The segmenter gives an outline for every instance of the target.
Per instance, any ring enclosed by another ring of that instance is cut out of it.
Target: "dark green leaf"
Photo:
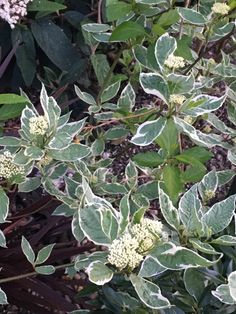
[[[155,168],[162,164],[163,164],[164,160],[162,156],[157,152],[146,152],[142,153],[139,153],[134,156],[133,159],[139,166],[146,167]]]
[[[70,71],[80,60],[80,55],[70,41],[66,36],[60,27],[56,25],[50,20],[42,19],[37,21],[33,21],[31,25],[32,32],[38,44],[52,62],[60,69],[66,71]]]
[[[183,188],[183,185],[180,179],[180,172],[179,168],[174,166],[168,165],[166,165],[163,170],[163,179],[167,193],[170,197],[173,203],[176,204],[179,195]]]
[[[140,36],[144,36],[146,33],[145,29],[139,24],[135,22],[131,21],[127,21],[122,23],[118,26],[116,28],[112,33],[111,38],[110,36],[110,41],[125,41],[129,39],[135,38]]]

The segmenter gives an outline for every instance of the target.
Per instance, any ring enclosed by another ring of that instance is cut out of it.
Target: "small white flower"
[[[212,8],[212,12],[216,13],[217,14],[223,15],[227,15],[229,12],[231,8],[226,4],[225,3],[221,3],[217,2],[219,3],[215,3]]]
[[[164,64],[169,68],[174,69],[182,68],[186,65],[185,64],[184,58],[178,56],[174,56],[172,53],[171,56],[170,54],[166,60],[165,60]]]
[[[30,134],[36,135],[40,135],[42,136],[46,134],[48,127],[48,122],[45,116],[40,116],[36,117],[31,117],[29,120],[29,129]]]
[[[177,94],[174,94],[170,95],[170,100],[169,98],[170,103],[181,106],[186,99],[187,98],[183,95]]]
[[[0,0],[0,18],[4,20],[9,24],[12,29],[16,27],[15,26],[20,20],[20,19],[26,15],[27,15],[27,4],[34,0]]]
[[[11,179],[13,177],[17,175],[23,175],[24,173],[24,168],[18,165],[14,164],[12,155],[9,151],[5,151],[4,153],[0,155],[0,177],[7,179]]]

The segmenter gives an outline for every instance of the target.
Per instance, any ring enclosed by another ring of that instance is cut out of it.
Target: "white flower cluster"
[[[168,68],[175,69],[183,68],[185,66],[185,62],[183,57],[175,56],[172,54],[170,55],[169,55],[167,59],[166,59],[164,63]]]
[[[33,0],[0,0],[0,18],[1,18],[7,22],[10,26],[13,29],[15,26],[20,20],[20,19],[26,15],[27,15],[27,4]]]
[[[0,177],[7,179],[11,179],[13,177],[17,175],[22,175],[24,174],[24,170],[21,166],[14,164],[12,155],[9,151],[5,151],[4,153],[0,155]]]
[[[126,269],[129,271],[131,271],[139,265],[143,258],[153,247],[161,238],[163,238],[164,233],[162,231],[162,222],[156,221],[146,218],[144,218],[141,222],[130,227],[130,229],[120,238],[113,241],[109,250],[108,260],[110,264],[114,265],[120,270]]]
[[[170,103],[180,106],[181,106],[186,99],[187,98],[183,95],[177,94],[173,94],[171,95],[170,96],[170,100],[169,98]]]
[[[137,253],[138,245],[139,247],[139,242],[128,233],[126,233],[119,239],[117,239],[113,241],[109,250],[108,261],[113,265],[114,265],[120,270],[127,268],[131,271],[132,270],[139,265],[143,258],[142,254]]]
[[[225,3],[223,3],[217,2],[219,3],[215,3],[212,8],[212,12],[216,13],[217,14],[223,15],[227,15],[229,12],[231,8]]]
[[[40,116],[36,117],[31,117],[29,120],[29,128],[30,134],[36,135],[40,135],[42,136],[46,134],[48,127],[48,122],[45,116]]]
[[[144,254],[149,251],[162,236],[162,228],[163,226],[161,222],[156,220],[152,220],[147,218],[145,218],[139,223],[141,224],[136,224],[131,227],[130,230],[131,235],[138,241],[139,245],[137,251]]]

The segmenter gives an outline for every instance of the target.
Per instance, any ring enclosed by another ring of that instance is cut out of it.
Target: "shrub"
[[[66,264],[67,273],[71,275],[86,273],[91,283],[78,294],[78,298],[96,291],[99,297],[95,304],[90,300],[88,308],[105,310],[109,312],[151,313],[155,310],[165,313],[219,313],[224,310],[232,314],[236,307],[235,284],[235,262],[234,253],[236,242],[234,227],[235,211],[235,194],[219,199],[217,192],[234,178],[235,171],[230,169],[207,171],[206,163],[213,157],[212,148],[220,147],[227,152],[228,160],[236,165],[235,148],[235,67],[227,50],[231,46],[234,27],[234,1],[219,3],[211,1],[191,5],[189,0],[183,7],[172,1],[156,1],[141,0],[128,2],[118,1],[106,1],[104,23],[99,19],[98,23],[82,23],[82,32],[91,54],[90,58],[97,80],[97,94],[75,85],[75,91],[79,99],[86,104],[87,110],[82,119],[70,123],[70,112],[64,113],[54,98],[48,95],[43,84],[40,96],[41,109],[37,110],[24,93],[20,96],[28,102],[22,111],[20,128],[17,137],[7,135],[0,138],[0,145],[4,148],[0,151],[2,186],[0,192],[1,203],[0,222],[6,223],[9,216],[9,195],[13,188],[23,193],[28,193],[40,187],[61,204],[53,210],[53,215],[70,217],[72,234],[83,249],[86,242],[92,245],[73,259],[73,263]],[[52,274],[64,265],[54,266],[48,261],[56,243],[50,243],[40,249],[36,254],[27,238],[22,235],[21,248],[34,272],[24,274],[25,278],[32,276]],[[131,148],[127,159],[116,172],[113,165]],[[148,104],[138,107],[136,102],[141,92],[148,98]],[[222,52],[215,60],[209,57],[213,48]],[[5,233],[1,231],[1,247],[6,247]],[[1,289],[1,303],[7,304],[7,296]],[[158,211],[153,212],[149,209],[158,199]],[[113,63],[109,65],[106,52],[112,52]],[[218,110],[225,110],[228,118],[221,119]],[[11,277],[0,280],[4,284],[10,281]],[[83,312],[82,308],[71,313]],[[44,19],[36,23],[46,23]]]

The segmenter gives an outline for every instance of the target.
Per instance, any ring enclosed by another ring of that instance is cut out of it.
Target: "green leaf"
[[[86,270],[87,274],[88,272],[89,280],[97,285],[103,285],[111,280],[113,276],[113,271],[110,269],[100,261],[95,261],[91,263]]]
[[[107,261],[108,251],[97,251],[93,253],[88,255],[89,254],[81,254],[76,257],[75,262],[75,266],[74,264],[75,270],[80,271],[83,269],[86,269],[92,262],[99,261],[103,263],[104,265]]]
[[[29,157],[30,159],[37,160],[41,160],[43,158],[44,154],[44,150],[43,150],[40,148],[36,146],[29,146],[31,147],[27,147],[24,152],[25,156]]]
[[[0,288],[0,303],[1,305],[5,305],[8,304],[7,297],[4,291]]]
[[[44,114],[46,118],[49,123],[49,127],[51,132],[55,132],[55,131],[57,127],[58,120],[61,114],[61,109],[53,97],[48,97],[48,95],[46,89],[44,85],[42,85],[42,88],[40,94],[40,102],[43,109]]]
[[[88,104],[92,105],[96,105],[96,102],[93,96],[85,92],[82,92],[76,85],[75,87],[75,91],[78,97],[83,101]]]
[[[125,230],[127,226],[129,223],[130,207],[129,198],[129,194],[123,196],[120,202],[119,209],[120,213],[119,228],[119,234],[122,234]]]
[[[184,113],[191,116],[196,117],[204,114],[209,113],[218,109],[224,104],[226,97],[224,94],[221,98],[213,96],[205,95],[198,95],[192,99],[188,105],[188,107],[183,110]]]
[[[80,55],[69,39],[65,34],[60,27],[53,23],[52,20],[45,19],[41,19],[36,21],[34,20],[31,25],[31,29],[34,37],[39,46],[44,52],[47,56],[60,70],[65,71],[69,71],[76,67],[79,62],[81,68],[82,68],[81,64]]]
[[[80,226],[79,222],[79,218],[78,211],[76,211],[73,216],[72,223],[71,222],[71,227],[72,233],[76,240],[80,243],[84,238],[84,234]]]
[[[142,146],[146,146],[152,143],[162,132],[164,128],[166,123],[166,119],[164,117],[160,117],[155,120],[151,121],[147,121],[140,125],[137,130],[135,135],[132,137],[131,142],[132,143],[136,145]]]
[[[105,285],[103,288],[104,295],[106,295],[106,300],[109,300],[109,303],[114,305],[118,313],[122,313],[124,310],[124,308],[126,312],[130,312],[138,310],[140,307],[140,301],[135,298],[128,293],[126,292],[117,291],[109,286],[110,285]]]
[[[168,35],[170,34],[166,33],[165,34],[159,37],[155,45],[155,55],[157,62],[162,70],[164,66],[164,64],[169,55],[173,54],[177,47],[177,44],[175,38]]]
[[[184,281],[185,287],[189,294],[195,298],[195,300],[199,302],[200,300],[206,285],[205,282],[206,279],[204,275],[196,269],[192,268],[188,269],[186,269],[184,273]]]
[[[92,155],[95,156],[99,156],[104,152],[105,146],[105,142],[103,138],[98,138],[92,143],[91,147]]]
[[[137,186],[138,181],[138,171],[134,163],[130,160],[128,164],[125,169],[125,177],[127,181],[127,183],[130,189],[131,189]]]
[[[225,246],[235,246],[236,244],[236,237],[235,237],[228,235],[223,235],[216,239],[211,240],[211,243],[220,245]]]
[[[185,134],[190,137],[192,141],[198,145],[199,145],[210,148],[215,146],[216,145],[229,149],[231,146],[227,143],[222,142],[222,137],[215,134],[207,134],[200,132],[202,131],[197,130],[191,125],[183,120],[175,116],[174,121],[178,129]]]
[[[191,250],[184,247],[178,246],[170,242],[168,242],[153,249],[153,251],[149,254],[160,264],[164,267],[171,270],[179,270],[198,267],[208,267],[214,265],[219,260],[210,261]]]
[[[168,299],[163,296],[159,287],[155,284],[140,277],[135,275],[136,274],[131,274],[130,276],[130,280],[134,288],[140,299],[148,308],[157,309],[161,310],[162,309],[169,308],[171,305],[168,300]]]
[[[18,41],[20,41],[20,44],[17,49],[15,53],[17,64],[20,69],[23,78],[26,85],[26,86],[30,86],[32,83],[35,76],[37,63],[36,62],[36,51],[35,46],[34,39],[30,30],[25,26],[24,28],[18,27],[12,30],[12,41],[13,45]],[[27,10],[28,12],[29,8],[27,5]]]
[[[175,52],[176,57],[177,56],[180,56],[187,60],[191,62],[194,62],[194,59],[192,49],[191,51],[192,45],[192,40],[191,36],[185,35],[183,35],[182,38],[178,39],[177,37],[177,48]]]
[[[54,246],[55,246],[55,242],[54,244],[50,244],[41,249],[38,253],[37,256],[35,263],[36,265],[44,263],[49,257],[51,253]]]
[[[208,20],[206,20],[204,16],[200,13],[192,9],[184,8],[178,8],[178,12],[181,17],[185,22],[196,25],[202,25],[207,24]]]
[[[160,75],[156,73],[141,73],[139,78],[141,86],[146,93],[149,94],[153,95],[159,98],[167,104],[170,96],[168,85],[164,78]]]
[[[197,162],[197,160],[191,158],[190,160],[186,157],[184,162],[190,163],[193,165],[189,167],[185,170],[185,171],[181,173],[181,180],[183,183],[187,183],[191,182],[192,183],[197,182],[202,179],[206,172],[206,168],[201,162]]]
[[[125,16],[127,14],[132,10],[132,5],[124,2],[122,1],[115,1],[117,2],[108,3],[106,9],[106,13],[107,21],[110,22],[114,21]]]
[[[231,305],[236,303],[232,296],[230,292],[229,285],[227,284],[223,284],[219,286],[218,286],[216,290],[215,291],[211,291],[213,295],[217,298],[223,303]]]
[[[231,23],[229,22],[225,24],[222,20],[223,24],[222,26],[222,23],[218,23],[215,25],[214,26],[212,30],[212,33],[209,39],[210,42],[215,41],[217,41],[226,36],[232,32],[234,28],[234,24],[232,21]]]
[[[146,256],[145,260],[142,263],[140,270],[138,274],[139,277],[143,277],[147,278],[151,277],[156,276],[164,272],[167,269],[162,266],[154,259],[150,256]]]
[[[133,21],[126,21],[118,25],[112,33],[111,38],[110,36],[110,41],[124,41],[135,38],[141,36],[145,36],[146,34],[146,32],[144,28],[139,24]]]
[[[148,67],[150,66],[148,61],[147,52],[148,52],[147,48],[141,45],[136,45],[135,47],[134,45],[133,52],[134,56],[137,62],[141,63],[139,64],[145,67],[150,68]],[[151,67],[150,67],[151,70],[153,68]]]
[[[211,230],[211,234],[215,234],[225,229],[230,223],[234,215],[235,207],[235,195],[232,195],[226,199],[213,205],[209,210],[207,213],[205,213],[201,219],[202,222]]]
[[[107,56],[104,54],[95,54],[91,56],[90,55],[91,62],[93,66],[94,71],[98,80],[100,86],[103,86],[105,80],[109,72],[110,68],[110,66],[107,60]]]
[[[44,12],[44,11],[48,12],[53,12],[66,9],[66,6],[63,5],[59,3],[45,0],[34,0],[33,2],[29,3],[27,7],[27,11],[33,11]]]
[[[213,170],[211,171],[205,175],[201,181],[198,186],[198,190],[200,194],[202,199],[207,201],[209,200],[208,197],[207,193],[211,191],[212,195],[213,198],[218,187],[218,178],[215,170]]]
[[[52,215],[59,216],[72,217],[75,211],[75,210],[71,208],[67,205],[66,204],[62,204],[60,205],[53,211]]]
[[[194,238],[190,238],[192,239],[189,239],[189,241],[193,246],[194,248],[203,253],[213,255],[220,254],[222,253],[217,252],[210,244],[202,242],[198,239]]]
[[[28,261],[33,265],[35,260],[35,254],[30,244],[24,236],[22,236],[21,245],[22,250]]]
[[[89,147],[86,146],[81,144],[72,144],[67,147],[63,149],[58,150],[56,149],[49,149],[48,151],[48,155],[54,159],[56,160],[65,161],[76,161],[85,157],[90,153]]]
[[[193,75],[186,76],[178,74],[172,73],[168,75],[166,79],[167,81],[170,92],[170,94],[182,94],[189,93],[193,90],[195,82],[195,79]]]
[[[38,177],[29,177],[31,178],[26,178],[24,182],[20,183],[18,186],[18,191],[21,192],[27,193],[36,190],[39,186],[40,188],[41,183],[41,179]]]
[[[236,125],[236,108],[234,104],[230,104],[230,102],[227,107],[227,114],[228,118],[230,121],[231,122],[235,125]]]
[[[110,30],[110,25],[106,24],[94,23],[87,23],[89,24],[85,24],[81,27],[86,31],[92,33],[102,33]]]
[[[157,152],[152,152],[154,151],[150,152],[139,153],[135,155],[134,155],[133,159],[137,164],[138,166],[145,167],[155,168],[164,163],[164,158]]]
[[[20,103],[18,104],[7,104],[0,107],[0,121],[4,121],[6,120],[15,118],[20,116],[23,110],[26,106],[26,103]]]
[[[121,93],[120,97],[117,104],[119,110],[126,112],[131,112],[133,107],[135,104],[136,95],[134,90],[131,84],[129,82],[128,84],[123,90]]]
[[[183,188],[183,185],[180,179],[180,171],[178,167],[169,165],[166,165],[163,169],[163,174],[162,172],[163,179],[167,193],[174,204],[177,202],[179,195]]]
[[[157,199],[158,197],[158,181],[150,181],[146,183],[139,186],[136,192],[144,196],[150,200]]]
[[[217,171],[216,174],[218,178],[218,185],[219,187],[224,185],[231,181],[233,177],[234,177],[236,173],[232,170],[225,170],[221,171]]]
[[[194,146],[196,147],[194,147],[184,150],[180,156],[188,156],[194,158],[198,158],[196,159],[202,163],[203,163],[207,162],[213,155],[210,151],[202,147]]]
[[[178,131],[174,122],[173,120],[174,119],[168,118],[165,126],[162,132],[155,141],[167,154],[168,157],[170,157],[178,153],[179,148],[178,139]]]
[[[28,101],[24,96],[22,96],[15,94],[0,94],[0,104],[6,104],[10,105],[13,104],[17,105],[20,104],[24,104],[24,105],[29,102]]]
[[[45,275],[50,275],[54,273],[55,271],[55,267],[51,265],[46,265],[44,266],[39,266],[35,267],[35,271],[40,274]]]
[[[7,248],[6,241],[6,239],[4,234],[0,229],[0,247],[5,248]]]
[[[229,150],[227,156],[228,160],[233,164],[236,165],[236,153],[235,149],[231,149],[233,150]]]
[[[103,208],[97,204],[98,205],[92,204],[94,205],[89,205],[84,207],[80,209],[79,214],[79,223],[82,230],[85,235],[88,239],[96,244],[101,245],[107,245],[111,244],[112,240],[115,238],[113,232],[117,233],[116,232],[116,228],[119,228],[116,220],[109,209]],[[107,228],[103,225],[106,224]],[[111,230],[112,227],[115,230]]]
[[[178,229],[180,225],[180,220],[178,211],[173,205],[168,195],[162,190],[160,186],[159,187],[159,200],[160,204],[161,212],[165,219],[168,224],[173,228],[177,230],[179,230]]]
[[[181,198],[179,204],[179,212],[180,218],[186,229],[190,234],[194,234],[195,232],[199,233],[202,231],[203,227],[202,222],[201,222],[199,213],[201,206],[201,204],[197,194],[197,185],[195,185],[189,189]]]
[[[235,302],[236,302],[236,271],[235,271],[231,273],[230,274],[228,278],[228,282],[230,293]]]
[[[18,138],[10,136],[3,136],[5,137],[1,137],[0,140],[0,145],[3,146],[17,147],[21,145],[21,140]]]
[[[104,137],[107,140],[113,140],[120,139],[124,137],[128,137],[126,136],[128,135],[130,131],[127,129],[123,127],[114,127],[110,129],[105,132]]]
[[[102,189],[104,191],[109,194],[126,194],[127,192],[127,190],[124,185],[117,183],[108,183],[106,184],[107,183],[103,184]]]
[[[0,223],[4,223],[5,222],[8,215],[9,209],[9,199],[4,190],[1,186],[0,188],[0,205],[1,203],[0,212]]]
[[[113,84],[108,86],[103,92],[101,96],[101,102],[104,103],[108,101],[116,96],[120,88],[120,81],[118,81]]]

